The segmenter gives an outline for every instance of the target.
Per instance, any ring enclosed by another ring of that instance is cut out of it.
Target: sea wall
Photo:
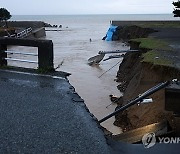
[[[31,27],[33,31],[32,30],[32,34],[27,37],[34,38],[39,38],[44,37],[46,36],[45,27],[50,27],[51,25],[47,23],[45,23],[41,21],[8,21],[8,31],[10,34],[14,34],[16,30],[16,33],[23,31],[23,30],[28,28]],[[8,32],[0,30],[2,31],[0,31],[0,36],[4,36],[8,34],[6,33]],[[0,22],[0,26],[3,26],[4,24],[4,22]]]
[[[45,29],[46,28],[43,27],[35,29],[32,33],[35,38],[39,38],[47,36],[46,35]]]
[[[140,21],[141,20],[137,21],[139,20],[133,21],[134,20],[130,21],[121,21],[117,20],[119,21],[113,20],[112,23],[112,25],[117,26],[123,26],[138,25],[154,25],[158,26],[156,25],[168,24],[172,24],[177,23],[175,24],[180,24],[180,21],[176,20],[164,21],[166,20],[158,21],[154,20],[153,22],[153,20],[149,21],[142,21],[144,20]]]
[[[8,21],[8,26],[11,27],[22,27],[26,28],[30,27],[34,29],[34,28],[38,28],[45,27],[45,23],[42,21]],[[3,26],[5,23],[4,22],[0,22],[0,26]]]

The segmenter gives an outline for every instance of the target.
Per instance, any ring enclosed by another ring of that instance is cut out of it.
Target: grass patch
[[[141,62],[153,63],[151,64],[156,65],[171,66],[172,64],[172,62],[161,55],[158,51],[152,50],[150,51],[149,51],[145,53],[142,55],[143,59]]]
[[[165,22],[161,21],[162,22],[156,21],[158,22],[140,22],[138,23],[137,21],[136,25],[141,27],[144,28],[180,28],[180,22],[178,21],[163,21]]]
[[[135,39],[132,39],[129,41],[136,42],[140,43],[140,46],[138,47],[152,50],[154,49],[159,50],[171,50],[171,48],[168,43],[162,40],[157,39],[153,38],[139,38]]]
[[[171,52],[172,50],[173,49],[169,46],[168,42],[165,42],[165,41],[153,38],[136,38],[138,39],[133,39],[131,40],[132,42],[136,42],[140,43],[139,48],[147,49],[151,51],[148,51],[142,55],[143,60],[140,62],[145,62],[150,63],[154,65],[159,65],[168,66],[172,65],[172,62],[163,56],[163,52]]]
[[[0,69],[12,69],[14,67],[10,66],[5,65],[1,66],[0,65]]]

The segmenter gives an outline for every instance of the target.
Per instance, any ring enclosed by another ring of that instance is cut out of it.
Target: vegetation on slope
[[[162,65],[169,66],[171,65],[171,61],[165,57],[163,53],[167,53],[172,51],[172,49],[166,41],[165,43],[165,41],[153,38],[140,38],[136,39],[133,39],[130,41],[140,43],[139,48],[143,49],[147,49],[148,51],[146,53],[142,54],[142,62],[146,62],[151,63],[154,65]]]

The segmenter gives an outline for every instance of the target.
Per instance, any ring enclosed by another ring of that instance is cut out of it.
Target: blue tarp
[[[107,34],[106,35],[106,39],[104,40],[108,41],[112,41],[112,37],[114,33],[116,30],[116,28],[119,26],[114,26],[112,24],[108,30]]]

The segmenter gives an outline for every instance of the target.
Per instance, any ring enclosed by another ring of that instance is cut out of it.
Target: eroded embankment
[[[151,62],[144,61],[144,53],[149,52],[149,49],[141,48],[139,43],[131,42],[131,48],[138,48],[140,52],[128,53],[125,56],[119,68],[117,75],[118,82],[120,82],[118,88],[121,92],[125,92],[121,103],[120,101],[119,106],[127,104],[128,100],[130,100],[136,97],[140,94],[159,83],[164,81],[171,80],[175,78],[180,79],[180,70],[170,65],[162,65],[162,63],[158,64]],[[116,116],[116,120],[114,124],[120,127],[125,131],[134,129],[140,127],[167,119],[172,127],[173,125],[173,119],[172,112],[165,111],[165,101],[164,90],[161,90],[150,96],[153,98],[153,103],[136,105],[133,106],[121,113]],[[163,62],[167,62],[164,59]]]

